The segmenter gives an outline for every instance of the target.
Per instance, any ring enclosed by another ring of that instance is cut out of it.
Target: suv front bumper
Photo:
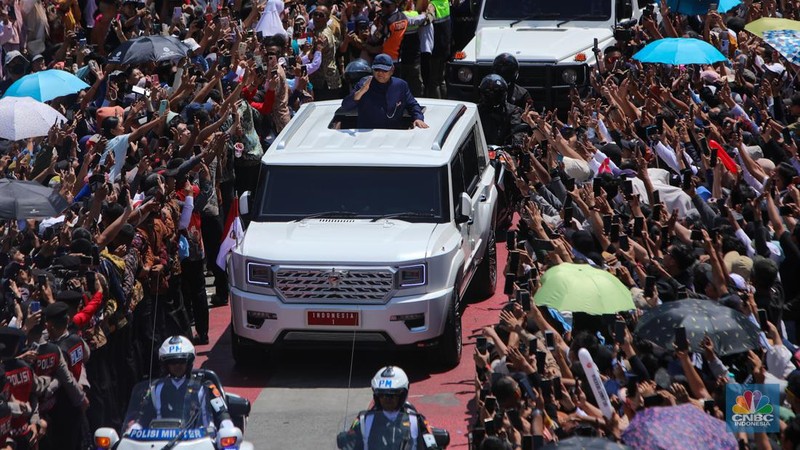
[[[231,287],[230,296],[233,330],[237,337],[260,344],[299,344],[312,342],[323,343],[351,343],[355,336],[356,341],[369,344],[402,346],[425,345],[440,337],[444,332],[446,316],[453,292],[452,288],[413,296],[393,297],[385,304],[346,304],[284,303],[277,296],[248,292]],[[358,325],[309,325],[309,313],[358,313]]]

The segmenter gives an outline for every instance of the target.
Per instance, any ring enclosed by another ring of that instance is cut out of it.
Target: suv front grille
[[[334,303],[382,303],[386,301],[394,286],[394,273],[389,270],[339,269],[292,268],[279,268],[275,276],[275,287],[283,299],[288,302],[301,302],[310,300]]]

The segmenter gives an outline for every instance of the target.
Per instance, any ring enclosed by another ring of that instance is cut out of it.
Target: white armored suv
[[[452,367],[460,361],[462,300],[470,285],[475,296],[491,296],[496,284],[494,221],[497,193],[495,179],[475,104],[451,101],[420,99],[429,128],[408,130],[355,129],[356,113],[340,113],[338,101],[305,104],[263,156],[256,192],[244,194],[240,202],[243,217],[249,222],[244,237],[231,254],[228,265],[232,314],[233,356],[238,363],[252,362],[261,355],[250,349],[297,344],[324,346],[338,343],[377,346],[383,345],[430,350],[435,362]]]

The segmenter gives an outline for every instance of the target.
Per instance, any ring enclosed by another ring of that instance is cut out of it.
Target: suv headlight
[[[578,75],[577,74],[576,70],[572,69],[565,69],[562,73],[562,78],[564,82],[571,85],[576,83]]]
[[[253,284],[255,285],[273,287],[273,274],[272,265],[249,262],[247,264],[247,280],[248,284]]]
[[[457,77],[460,82],[466,83],[470,83],[473,78],[473,73],[471,68],[467,67],[460,67],[457,71]]]
[[[404,266],[399,268],[396,274],[396,285],[400,288],[421,286],[427,283],[426,267],[425,264],[416,264],[418,265]]]

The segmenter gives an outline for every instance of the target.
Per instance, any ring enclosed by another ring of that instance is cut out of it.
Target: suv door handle
[[[482,202],[486,202],[487,200],[488,199],[486,194],[481,194],[479,198],[479,201]]]

